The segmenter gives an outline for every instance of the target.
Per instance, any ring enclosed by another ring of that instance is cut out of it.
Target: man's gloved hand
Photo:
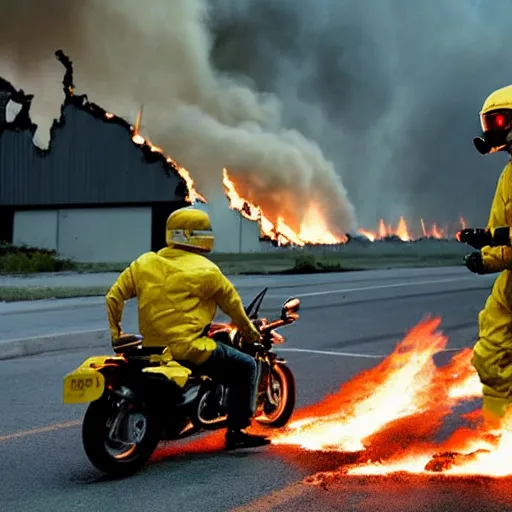
[[[480,251],[476,251],[466,255],[463,260],[466,267],[472,272],[478,274],[486,274],[486,269]]]
[[[475,248],[476,249],[480,249],[486,246],[493,244],[493,240],[492,235],[490,230],[481,228],[466,228],[461,230],[456,234],[456,238],[459,242],[467,244]]]
[[[255,328],[259,331],[267,322],[265,319],[259,319],[259,318],[251,321]]]
[[[250,327],[250,328],[243,332],[243,338],[244,342],[249,343],[257,343],[261,341],[261,335],[258,329],[255,324],[257,322],[261,322],[261,320],[256,320],[251,322]]]

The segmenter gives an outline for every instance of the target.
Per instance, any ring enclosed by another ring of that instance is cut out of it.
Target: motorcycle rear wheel
[[[82,429],[82,437],[84,450],[91,463],[99,470],[113,477],[126,477],[138,471],[152,455],[160,439],[160,431],[157,420],[141,407],[134,407],[127,420],[133,422],[132,426],[137,442],[130,445],[112,440],[109,434],[110,429],[109,424],[116,414],[113,400],[104,396],[89,405],[84,418]]]
[[[275,428],[280,428],[286,425],[294,412],[296,400],[296,392],[295,379],[293,374],[289,367],[280,363],[274,365],[272,378],[274,383],[279,387],[278,402],[277,406],[273,406],[269,403],[264,405],[264,408],[261,414],[255,418],[255,421],[264,426]]]

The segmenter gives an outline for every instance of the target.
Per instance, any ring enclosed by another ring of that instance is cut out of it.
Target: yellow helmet
[[[168,218],[166,224],[166,241],[167,245],[185,249],[203,252],[208,252],[212,251],[214,244],[214,237],[209,216],[206,212],[190,207],[175,210]]]
[[[474,138],[473,142],[477,150],[482,154],[488,154],[500,151],[509,151],[512,140],[512,85],[510,85],[499,89],[490,94],[485,101],[480,112],[480,120],[483,133],[481,137]]]

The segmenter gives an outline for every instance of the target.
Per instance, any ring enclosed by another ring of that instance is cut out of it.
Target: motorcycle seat
[[[204,378],[208,376],[205,374],[203,369],[199,366],[191,362],[183,360],[181,360],[176,362],[180,363],[179,364],[192,371],[192,373],[190,376],[189,381],[191,382],[195,382],[196,380]]]
[[[141,335],[133,334],[124,334],[112,342],[113,349],[116,354],[123,353],[133,349],[137,349],[142,346],[142,342],[143,338]]]

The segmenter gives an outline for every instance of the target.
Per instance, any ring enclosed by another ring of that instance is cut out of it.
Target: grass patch
[[[211,254],[211,259],[218,264],[226,274],[246,274],[313,273],[336,272],[377,269],[448,266],[455,266],[462,265],[462,256],[469,252],[467,247],[459,243],[450,241],[425,240],[412,243],[388,242],[365,244],[354,242],[335,250],[331,248],[314,247],[303,249],[285,249],[260,253],[239,255],[235,254]]]
[[[267,274],[333,272],[386,268],[409,267],[420,267],[462,265],[462,256],[469,251],[466,246],[453,241],[425,240],[411,243],[392,242],[362,243],[354,240],[345,246],[333,249],[329,247],[311,247],[300,249],[272,248],[267,252],[243,254],[229,254],[215,253],[208,256],[227,274]],[[50,251],[27,247],[19,247],[6,244],[0,246],[0,272],[8,274],[71,271],[87,273],[122,272],[130,262],[110,263],[85,263],[75,262],[57,257],[54,251]]]
[[[83,287],[79,288],[73,287],[40,287],[36,288],[20,287],[0,287],[0,301],[10,302],[49,299],[59,299],[81,297],[105,296],[110,287],[104,287],[98,286],[96,287]]]
[[[398,268],[450,266],[462,265],[462,257],[469,251],[465,245],[447,241],[425,241],[405,244],[397,242],[367,244],[351,243],[334,251],[329,248],[316,247],[304,249],[278,249],[267,252],[247,254],[213,254],[209,257],[228,275],[258,274],[262,275],[283,274],[304,274],[361,270]],[[0,271],[14,273],[31,273],[45,271],[73,270],[80,272],[120,272],[126,268],[128,262],[118,263],[75,263],[59,259],[49,251],[43,251],[37,256],[29,251],[10,252],[2,253],[0,248],[0,262],[4,261],[4,266],[0,266]],[[24,287],[0,287],[0,301],[18,301],[57,298],[104,296],[108,291],[109,286],[73,287]],[[5,261],[12,262],[6,266]]]
[[[82,273],[101,273],[118,272],[122,272],[131,262],[123,262],[91,263],[75,262],[73,268],[74,271]]]
[[[71,260],[59,258],[55,251],[26,246],[15,246],[11,244],[0,243],[0,272],[13,274],[16,273],[27,273],[56,272],[74,269],[74,264]]]
[[[288,254],[216,254],[210,255],[210,259],[218,265],[224,273],[231,275],[258,275],[290,273],[340,272],[361,270],[418,267],[453,266],[462,265],[462,257],[467,251],[430,254],[385,253],[379,254],[373,251],[363,252],[359,254],[343,253],[330,255],[304,254],[292,252]],[[42,270],[38,272],[55,272],[61,270],[69,270],[81,273],[116,273],[121,272],[128,266],[130,262],[118,263],[76,263],[61,269],[54,268]],[[22,273],[24,270],[15,270],[5,273]],[[32,266],[30,272],[36,272]]]

